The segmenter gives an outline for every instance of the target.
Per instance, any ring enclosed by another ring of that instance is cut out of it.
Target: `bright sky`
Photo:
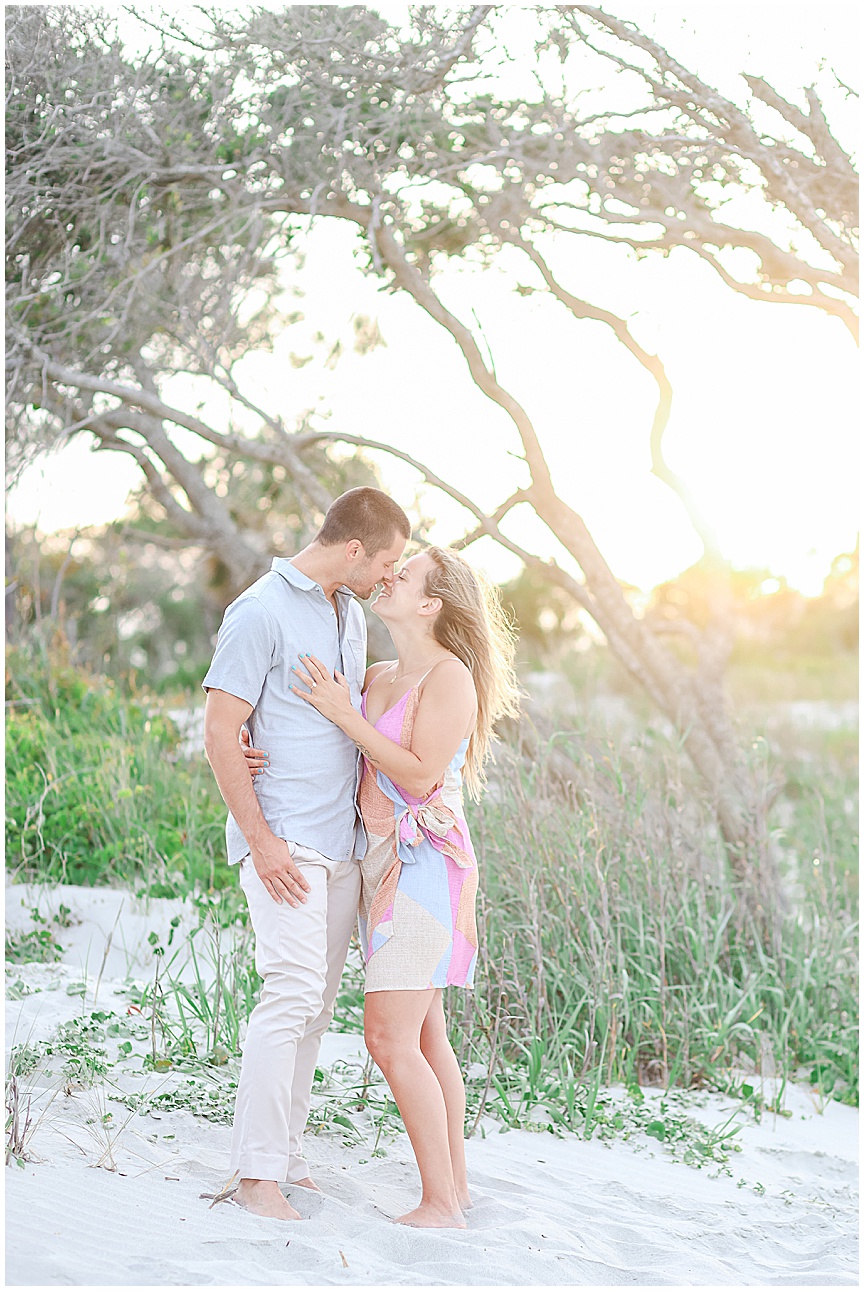
[[[545,249],[564,287],[627,317],[639,342],[662,357],[676,394],[666,441],[666,460],[688,482],[733,564],[768,568],[808,594],[818,593],[833,556],[854,546],[857,519],[854,345],[842,324],[811,309],[759,304],[738,296],[688,252],[638,262],[626,250],[572,237]],[[310,237],[305,268],[298,280],[305,320],[281,336],[274,354],[248,358],[240,382],[287,418],[311,406],[331,413],[327,428],[368,436],[400,446],[490,509],[523,481],[515,433],[505,415],[475,390],[455,343],[405,296],[384,294],[353,266],[351,230],[322,221]],[[601,324],[575,320],[551,299],[516,296],[515,284],[536,285],[534,272],[514,254],[487,271],[453,265],[435,281],[445,303],[470,325],[478,318],[502,384],[521,401],[535,422],[561,495],[579,510],[616,575],[646,590],[686,568],[699,555],[699,545],[676,497],[650,474],[648,437],[655,400],[655,385]],[[732,91],[740,67],[765,76],[787,98],[797,98],[825,60],[849,84],[851,8],[844,6],[658,6],[615,4],[614,11],[638,21],[724,90]],[[107,522],[122,514],[127,493],[138,478],[134,464],[111,454],[93,455],[80,440],[28,472],[8,501],[11,519],[53,530]],[[422,510],[437,519],[434,538],[445,543],[469,528],[471,519],[436,491],[422,489]],[[557,543],[525,507],[508,521],[511,537],[542,555],[557,553]],[[387,346],[361,358],[350,351],[351,318],[358,313],[375,315]],[[417,474],[379,454],[383,483],[409,508],[418,490]],[[512,576],[518,563],[487,539],[474,548],[474,559],[497,579]],[[322,366],[328,349],[310,344],[315,331],[343,338],[347,352],[332,372]],[[164,394],[193,408],[203,392],[177,381]],[[294,370],[287,355],[314,352],[316,361]],[[205,409],[221,425],[225,405],[213,400]]]

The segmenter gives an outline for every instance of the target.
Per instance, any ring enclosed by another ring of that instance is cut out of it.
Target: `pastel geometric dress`
[[[464,739],[440,782],[424,799],[415,798],[364,759],[358,800],[367,836],[367,852],[361,863],[362,885],[359,926],[366,967],[365,991],[416,990],[455,985],[472,988],[478,943],[475,907],[479,871],[464,814],[461,771],[469,742]],[[374,728],[402,747],[409,749],[419,700],[419,682],[379,718]],[[361,709],[366,716],[366,694]]]

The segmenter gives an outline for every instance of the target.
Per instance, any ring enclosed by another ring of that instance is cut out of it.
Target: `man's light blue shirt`
[[[363,856],[366,842],[355,804],[360,756],[354,743],[336,726],[289,688],[298,682],[291,670],[303,652],[314,654],[330,672],[341,671],[349,684],[352,704],[359,709],[366,666],[366,627],[362,609],[350,589],[342,587],[335,594],[339,609],[338,617],[322,587],[284,558],[274,558],[271,569],[226,608],[211,665],[202,684],[204,688],[224,690],[254,706],[246,723],[253,745],[269,752],[269,764],[253,783],[265,820],[276,835],[313,850],[336,862]],[[249,846],[230,812],[225,830],[229,864],[236,863],[249,853]]]

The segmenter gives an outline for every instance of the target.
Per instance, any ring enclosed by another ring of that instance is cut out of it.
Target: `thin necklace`
[[[389,685],[393,686],[392,685],[396,683],[396,681],[404,679],[405,676],[412,675],[414,671],[418,671],[426,664],[418,666],[414,669],[408,671],[400,676],[398,674],[389,680]],[[428,659],[426,662],[430,662]],[[398,668],[398,662],[397,665]]]

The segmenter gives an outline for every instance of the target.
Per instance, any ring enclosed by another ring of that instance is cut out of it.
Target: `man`
[[[347,679],[353,703],[359,707],[366,664],[366,624],[355,595],[366,600],[380,582],[389,587],[411,529],[406,515],[385,493],[366,487],[351,490],[334,501],[315,540],[291,559],[274,558],[271,569],[227,608],[206,678],[205,749],[229,813],[226,833],[229,863],[238,865],[256,939],[256,967],[263,980],[260,1001],[250,1018],[236,1100],[230,1170],[241,1177],[234,1199],[255,1214],[284,1219],[301,1218],[281,1192],[280,1182],[315,1188],[301,1151],[321,1035],[328,1027],[357,912],[360,884],[358,865],[366,845],[355,807],[359,754],[354,743],[291,689],[300,654],[311,653]],[[269,762],[253,783],[238,739],[245,724],[253,745],[268,751]]]

